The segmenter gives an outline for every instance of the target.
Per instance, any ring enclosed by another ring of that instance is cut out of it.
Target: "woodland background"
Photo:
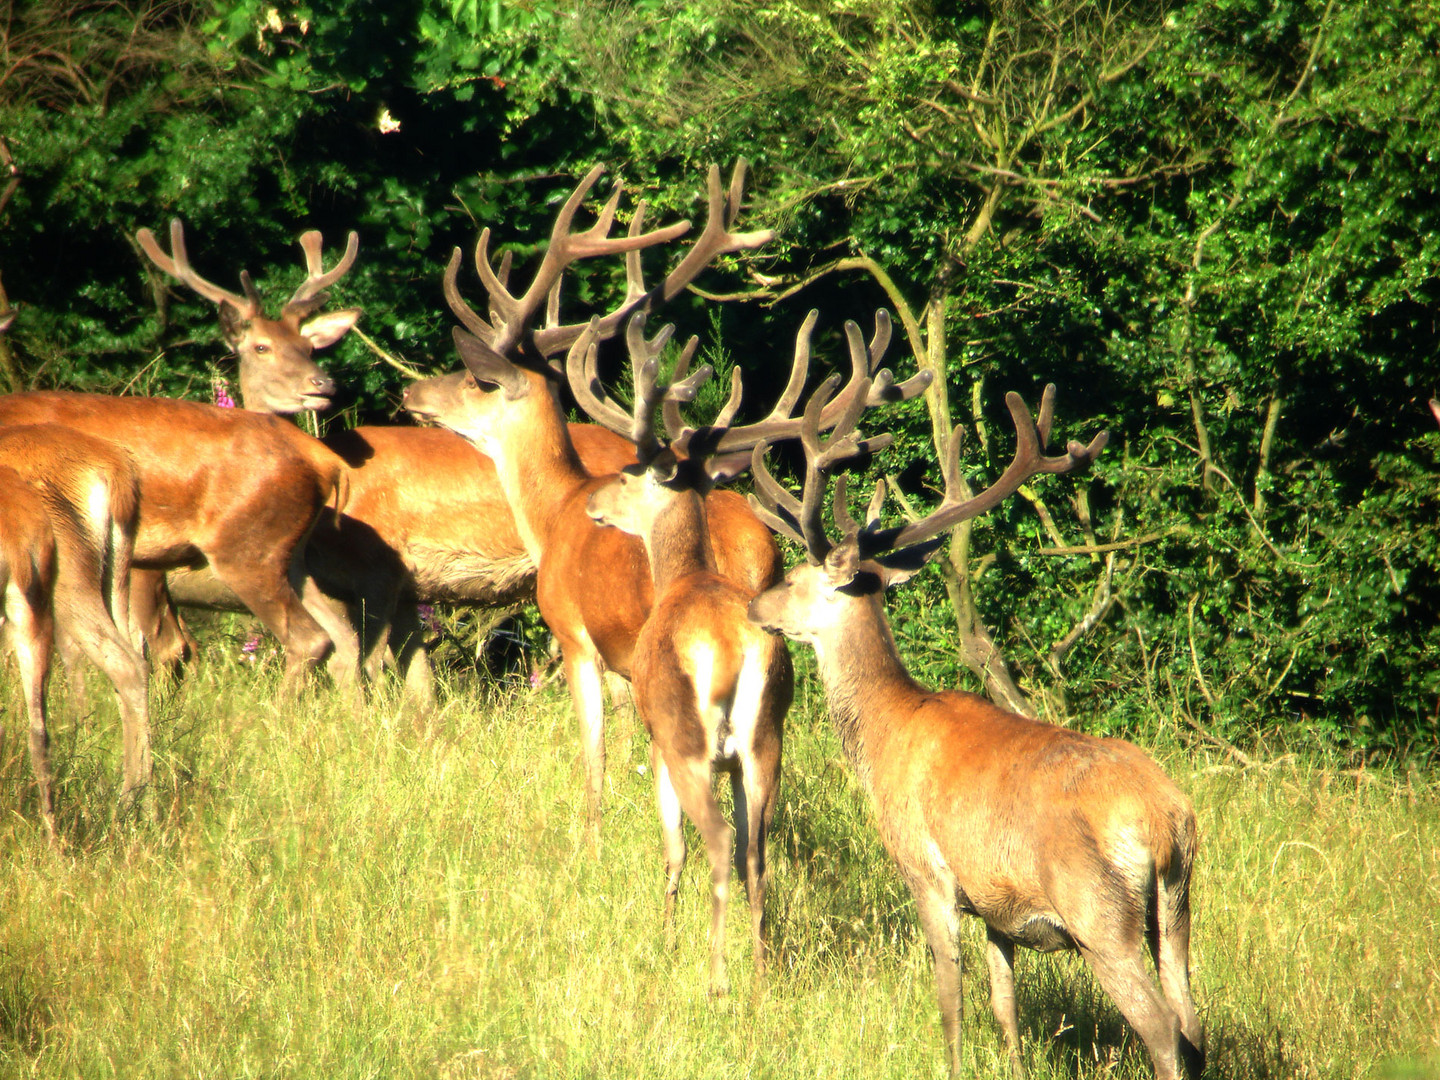
[[[525,256],[545,237],[557,202],[591,163],[604,162],[662,218],[700,218],[704,168],[751,160],[749,228],[775,227],[778,241],[703,283],[720,297],[689,296],[665,315],[702,334],[710,360],[740,363],[760,405],[808,307],[821,309],[820,354],[838,364],[845,317],[869,330],[879,305],[899,314],[890,364],[939,370],[947,392],[883,418],[898,442],[877,464],[916,504],[932,498],[946,418],[966,432],[962,462],[972,483],[994,479],[1013,446],[1002,394],[1057,383],[1060,440],[1111,430],[1111,445],[1088,476],[1037,485],[959,537],[948,561],[899,594],[891,608],[909,659],[923,681],[986,687],[997,698],[1102,732],[1179,736],[1240,759],[1292,749],[1349,759],[1433,759],[1440,730],[1440,431],[1425,404],[1440,388],[1436,315],[1440,250],[1440,10],[1426,0],[1357,4],[1247,0],[1105,5],[1069,0],[967,4],[732,0],[335,2],[317,6],[142,0],[0,2],[0,131],[19,180],[0,216],[0,280],[19,317],[0,345],[0,390],[52,386],[209,397],[226,365],[212,306],[165,284],[135,249],[132,233],[181,216],[200,273],[227,284],[248,267],[264,290],[293,287],[302,229],[361,232],[361,260],[335,298],[366,309],[361,328],[378,349],[427,372],[455,367],[439,275],[453,245],[469,249],[483,224]],[[392,418],[403,377],[353,334],[323,361],[352,398],[334,424]],[[576,308],[611,295],[613,267],[592,267],[568,294]],[[1009,668],[984,661],[991,635]]]

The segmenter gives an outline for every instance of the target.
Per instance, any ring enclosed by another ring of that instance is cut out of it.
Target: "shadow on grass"
[[[1058,954],[1042,958],[1017,950],[1016,978],[1023,1038],[1030,1061],[1045,1060],[1058,1075],[1074,1075],[1103,1065],[1107,1072],[1123,1060],[1130,1067],[1124,1071],[1146,1077],[1153,1075],[1144,1045],[1097,983],[1078,954]],[[1204,1000],[1196,1002],[1206,1025],[1207,1064],[1203,1075],[1208,1080],[1288,1080],[1302,1073],[1303,1066],[1284,1032],[1272,1023],[1253,1024],[1234,1016],[1207,1017]],[[982,967],[967,967],[969,979],[978,978],[988,1020],[988,980]]]

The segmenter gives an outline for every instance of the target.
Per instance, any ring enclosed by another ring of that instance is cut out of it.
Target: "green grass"
[[[612,720],[604,850],[597,862],[584,839],[576,737],[563,687],[488,694],[477,680],[450,687],[442,714],[420,727],[383,696],[356,719],[329,693],[278,703],[273,666],[257,671],[215,656],[183,690],[157,696],[154,820],[115,823],[119,734],[113,707],[93,679],[94,712],[79,723],[62,704],[54,725],[63,852],[49,849],[36,819],[13,677],[0,675],[0,1077],[114,1077],[942,1077],[944,1068],[930,970],[906,890],[893,873],[809,683],[801,687],[789,727],[769,917],[777,963],[763,988],[753,988],[743,899],[732,903],[728,942],[733,994],[714,1001],[704,992],[706,893],[703,852],[693,845],[679,912],[681,943],[673,955],[661,946],[659,846],[643,732],[627,713]],[[1428,1076],[1440,1069],[1440,860],[1440,796],[1434,776],[1328,771],[1293,761],[1240,770],[1199,752],[1160,748],[1156,754],[1194,799],[1202,822],[1193,964],[1197,998],[1211,1038],[1210,1078]],[[1030,1077],[1149,1077],[1144,1051],[1076,959],[1023,954],[1018,974]],[[979,924],[967,927],[966,1056],[972,1076],[1009,1078],[1002,1043],[988,1010]]]

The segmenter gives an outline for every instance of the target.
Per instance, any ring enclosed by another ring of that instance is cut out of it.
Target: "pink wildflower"
[[[218,377],[214,383],[214,405],[223,408],[236,408],[236,403],[230,394],[227,380]]]

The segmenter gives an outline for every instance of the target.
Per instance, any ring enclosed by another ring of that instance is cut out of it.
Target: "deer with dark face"
[[[557,395],[558,376],[549,360],[564,355],[584,333],[600,341],[616,334],[630,314],[670,299],[720,255],[756,247],[771,235],[734,233],[744,172],[738,167],[727,196],[722,194],[718,171],[710,173],[710,221],[693,247],[657,287],[647,290],[640,273],[639,250],[672,240],[689,228],[684,223],[644,233],[642,202],[625,237],[609,237],[621,193],[618,185],[592,228],[572,232],[573,218],[601,172],[593,169],[561,208],[539,270],[521,297],[508,290],[509,258],[496,273],[487,256],[489,229],[481,233],[474,264],[489,294],[490,321],[481,318],[459,295],[456,278],[462,255],[457,249],[446,272],[445,287],[450,306],[467,328],[454,333],[466,371],[410,384],[405,393],[406,408],[419,419],[437,422],[465,437],[493,461],[525,549],[538,567],[536,593],[540,612],[561,646],[569,686],[580,721],[589,818],[598,837],[604,771],[602,674],[606,669],[629,678],[636,641],[655,598],[644,549],[636,539],[598,526],[585,511],[590,493],[605,481],[588,475],[578,458]],[[705,499],[718,573],[753,593],[778,578],[778,553],[768,532],[735,495],[716,491]],[[627,292],[619,306],[593,323],[558,324],[558,285],[567,266],[577,259],[610,254],[626,255]],[[544,326],[530,325],[551,296]]]
[[[960,963],[957,939],[961,914],[977,915],[986,925],[992,1009],[1006,1039],[1016,1077],[1023,1075],[1013,975],[1014,947],[1077,950],[1143,1042],[1161,1080],[1200,1076],[1204,1039],[1189,988],[1190,876],[1196,845],[1195,817],[1187,798],[1151,759],[1127,741],[1094,737],[1006,712],[974,694],[929,690],[912,679],[901,660],[882,605],[884,589],[907,580],[937,550],[945,530],[998,504],[1034,474],[1066,472],[1092,461],[1104,445],[1103,433],[1087,447],[1072,442],[1064,455],[1045,457],[1055,388],[1048,387],[1037,423],[1015,393],[1007,399],[1019,435],[1015,459],[992,487],[965,499],[958,464],[959,429],[951,438],[944,466],[947,495],[932,515],[900,528],[885,528],[879,520],[883,487],[878,488],[863,525],[850,517],[842,475],[836,486],[834,518],[844,537],[837,543],[827,538],[821,518],[829,474],[860,459],[853,447],[822,443],[814,431],[803,436],[807,465],[803,499],[783,489],[764,468],[763,446],[754,450],[759,512],[769,525],[805,546],[809,558],[749,605],[753,622],[814,647],[832,718],[847,758],[868,793],[882,838],[915,899],[922,929],[931,950],[951,1073],[960,1074]],[[1147,942],[1160,974],[1158,992],[1145,963]]]
[[[0,427],[0,624],[9,623],[29,716],[29,751],[42,819],[51,840],[55,841],[54,780],[50,764],[46,691],[55,626],[107,676],[116,691],[122,725],[124,773],[121,806],[129,806],[151,779],[148,670],[129,623],[129,582],[139,503],[138,472],[128,452],[110,442],[52,424]]]

